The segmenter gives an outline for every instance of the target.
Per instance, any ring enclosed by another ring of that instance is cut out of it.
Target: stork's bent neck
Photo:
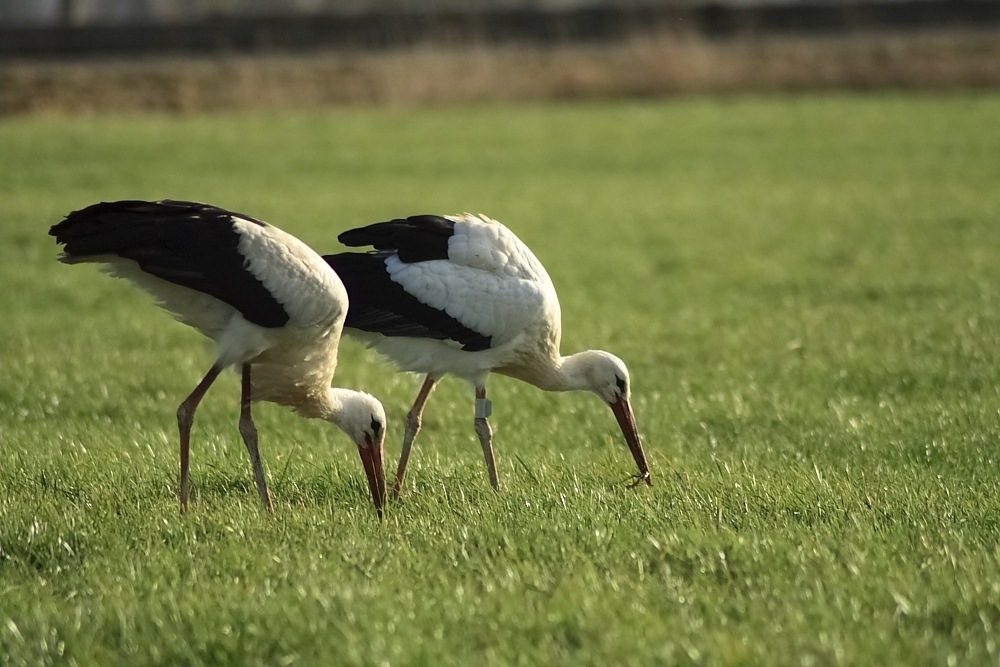
[[[589,390],[593,388],[587,373],[594,352],[590,350],[566,356],[557,355],[544,359],[543,363],[529,363],[503,368],[497,368],[496,372],[519,379],[546,391],[566,391]]]
[[[307,418],[321,419],[332,422],[337,424],[338,416],[344,411],[344,404],[348,390],[329,387],[323,387],[304,391],[288,402],[288,406],[293,408],[300,415]]]

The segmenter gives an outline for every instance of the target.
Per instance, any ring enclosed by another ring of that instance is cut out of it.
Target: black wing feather
[[[436,215],[418,215],[386,222],[382,222],[346,231],[339,235],[338,240],[346,246],[355,247],[373,246],[376,250],[395,252],[404,263],[413,263],[448,258],[448,241],[454,232],[455,221]]]
[[[239,234],[232,224],[234,216],[262,226],[267,226],[257,219],[201,203],[166,200],[157,202],[137,201],[103,202],[72,213],[48,231],[64,249],[64,260],[73,262],[104,255],[114,255],[136,261],[142,270],[166,281],[210,295],[234,307],[249,321],[264,327],[274,328],[283,326],[289,321],[289,314],[258,279],[246,269],[246,259],[238,250]]]
[[[405,291],[401,285],[392,281],[386,270],[384,254],[370,253],[342,253],[322,256],[340,277],[348,293],[349,305],[345,327],[385,335],[457,341],[465,351],[480,351],[491,347],[491,337],[483,335],[465,326],[444,312],[423,303]]]

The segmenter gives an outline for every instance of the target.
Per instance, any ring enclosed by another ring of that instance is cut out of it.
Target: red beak
[[[383,466],[383,457],[381,444],[373,441],[366,437],[365,445],[359,446],[358,450],[363,463],[373,501],[379,520],[383,515],[383,509],[386,493],[385,478]]]
[[[635,481],[632,486],[637,485],[644,481],[647,485],[652,486],[651,476],[638,432],[630,402],[624,396],[610,405],[639,470],[639,474],[635,477]]]

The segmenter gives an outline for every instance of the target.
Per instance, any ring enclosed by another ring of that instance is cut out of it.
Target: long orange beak
[[[359,446],[358,450],[363,463],[373,501],[379,520],[383,515],[383,510],[386,494],[385,476],[383,466],[383,456],[381,443],[373,441],[366,437],[365,445]]]
[[[645,481],[647,485],[652,486],[651,476],[638,432],[630,402],[624,396],[611,404],[610,405],[639,470],[639,474],[635,476],[635,482],[630,486],[635,486]]]

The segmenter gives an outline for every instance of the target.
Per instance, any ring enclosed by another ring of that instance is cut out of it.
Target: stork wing
[[[344,232],[338,238],[348,246],[372,246],[375,250],[367,255],[349,254],[329,256],[327,260],[348,284],[350,307],[346,326],[391,335],[457,340],[466,350],[493,348],[521,334],[524,328],[540,321],[558,321],[558,302],[548,274],[528,248],[506,227],[484,216],[462,215],[452,216],[423,215],[383,222]],[[355,279],[343,274],[350,270],[358,272]]]
[[[340,277],[348,292],[349,305],[345,327],[386,335],[456,341],[467,351],[487,350],[491,344],[491,338],[474,331],[446,313],[422,302],[392,279],[387,270],[384,255],[364,253],[342,253],[322,256]]]
[[[369,246],[386,254],[395,254],[401,262],[408,264],[437,260],[447,260],[453,264],[512,278],[551,283],[545,269],[526,245],[503,225],[485,216],[466,213],[452,216],[422,215],[373,224],[343,232],[337,239],[351,248]]]
[[[289,315],[283,306],[247,267],[247,259],[238,250],[240,235],[233,223],[240,221],[266,227],[266,223],[247,216],[201,203],[166,200],[158,202],[124,201],[97,204],[69,214],[63,221],[53,226],[49,232],[64,248],[63,261],[69,263],[92,261],[110,263],[119,258],[135,261],[143,271],[166,281],[210,295],[236,308],[249,321],[264,327],[280,327],[287,323]]]
[[[349,247],[360,247],[371,246],[377,250],[391,252],[399,256],[402,261],[409,263],[449,258],[448,252],[449,240],[455,231],[455,222],[447,218],[433,215],[420,215],[407,218],[377,223],[344,232],[337,237],[339,241]]]

